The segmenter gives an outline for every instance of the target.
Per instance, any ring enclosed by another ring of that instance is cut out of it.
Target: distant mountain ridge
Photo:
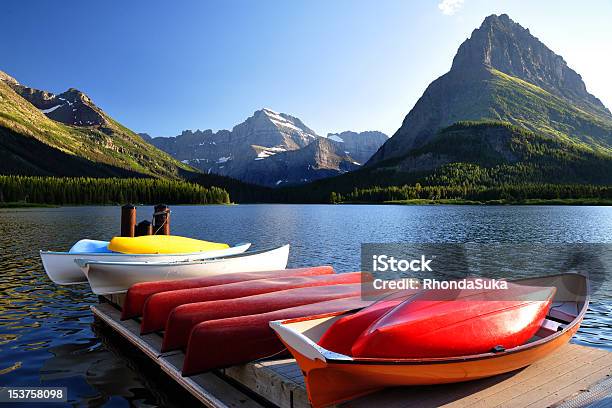
[[[465,198],[468,191],[496,191],[489,199],[520,199],[530,188],[532,196],[539,184],[548,191],[546,198],[573,197],[575,185],[612,186],[612,115],[599,99],[589,93],[579,74],[567,66],[563,58],[549,49],[526,29],[503,14],[488,16],[466,41],[460,45],[449,72],[431,82],[396,132],[364,166],[352,172],[283,191],[283,195],[313,202],[336,202],[339,197],[356,197],[370,202],[407,198],[399,192],[407,185],[417,190],[422,186],[430,187],[428,198]],[[510,190],[514,196],[506,197]]]
[[[359,168],[387,140],[387,136],[380,132],[343,132],[339,134],[330,134],[327,138],[318,135],[297,117],[264,108],[257,111],[243,122],[228,130],[213,131],[209,130],[184,131],[177,137],[152,137],[143,134],[143,139],[170,154],[178,160],[195,167],[205,172],[232,177],[245,182],[266,186],[275,187],[282,185],[303,183],[344,173]]]
[[[374,165],[388,159],[400,157],[432,140],[439,130],[459,121],[474,120],[488,120],[505,121],[532,131],[567,140],[572,140],[600,149],[610,150],[612,146],[612,116],[607,108],[594,96],[589,93],[579,74],[569,68],[561,56],[557,55],[536,38],[529,31],[504,14],[488,16],[483,22],[459,48],[449,72],[432,82],[407,116],[398,130],[369,161],[367,165]]]
[[[150,176],[166,178],[194,177],[197,170],[177,161],[165,153],[145,142],[137,135],[114,120],[92,102],[87,95],[73,88],[58,95],[21,84],[6,73],[0,71],[0,151],[3,159],[0,163],[0,174],[46,175],[57,176],[86,176],[103,177]]]

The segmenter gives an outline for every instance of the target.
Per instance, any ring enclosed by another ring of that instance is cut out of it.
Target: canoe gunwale
[[[79,258],[74,260],[76,261],[81,260],[84,268],[85,265],[98,265],[121,266],[137,266],[156,267],[181,266],[204,264],[212,264],[229,260],[234,259],[265,254],[283,250],[289,247],[289,243],[281,246],[253,251],[248,251],[236,254],[209,258],[204,258],[199,260],[179,261],[164,261],[158,262],[136,261],[90,261]]]
[[[499,358],[543,346],[566,334],[570,331],[575,331],[577,325],[581,323],[588,309],[590,298],[590,289],[587,277],[579,273],[565,273],[540,277],[551,279],[564,276],[574,276],[583,278],[586,283],[584,300],[574,302],[578,305],[582,303],[580,311],[572,321],[564,323],[565,327],[561,330],[535,341],[526,343],[516,347],[499,352],[490,352],[472,355],[436,358],[406,358],[402,359],[353,357],[331,351],[322,347],[302,333],[298,333],[291,329],[283,329],[285,324],[338,316],[338,314],[330,314],[270,322],[270,326],[279,336],[283,342],[287,346],[279,331],[290,331],[309,347],[313,349],[325,359],[321,362],[328,364],[349,365],[359,364],[364,365],[421,365],[459,363]],[[529,278],[515,281],[532,280],[536,278]],[[353,310],[342,314],[354,313]]]
[[[57,251],[39,250],[39,255],[68,255],[76,257],[89,256],[107,256],[111,257],[132,256],[160,257],[177,256],[197,256],[217,251],[224,251],[228,249],[235,249],[246,245],[251,246],[251,243],[243,242],[224,249],[210,250],[193,252],[179,253],[162,253],[138,254],[115,252],[91,252],[73,253],[65,251]],[[105,262],[104,260],[99,262]]]
[[[243,253],[238,256],[232,256],[189,262],[118,262],[96,261],[89,262],[82,259],[75,260],[86,277],[93,292],[99,295],[125,293],[133,284],[147,281],[184,279],[230,273],[284,270],[287,266],[290,246],[285,245],[274,249],[248,252]]]

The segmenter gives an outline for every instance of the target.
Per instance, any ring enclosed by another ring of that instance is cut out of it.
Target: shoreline
[[[482,201],[459,199],[445,199],[435,200],[423,199],[395,200],[379,202],[343,202],[338,204],[353,204],[366,205],[370,204],[387,205],[474,205],[481,205],[516,206],[542,205],[595,206],[612,206],[612,199],[577,198],[579,199],[536,199],[514,200],[505,200],[501,199]]]
[[[492,200],[482,201],[459,199],[447,199],[433,200],[425,199],[395,200],[379,202],[374,202],[366,201],[362,202],[356,201],[351,201],[336,203],[283,203],[273,202],[215,204],[171,204],[175,206],[215,206],[220,205],[225,206],[248,205],[281,205],[285,204],[296,205],[402,205],[406,206],[449,205],[501,206],[528,206],[543,205],[566,206],[612,206],[612,199],[599,199],[586,198],[582,199],[528,199],[516,201],[517,200]],[[0,209],[39,208],[48,208],[102,206],[120,206],[120,204],[83,204],[79,205],[71,204],[63,205],[39,203],[7,202],[6,203],[0,202]],[[135,204],[139,206],[153,205],[151,204]]]

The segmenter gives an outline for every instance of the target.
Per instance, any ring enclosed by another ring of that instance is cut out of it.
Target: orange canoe
[[[430,358],[376,358],[356,357],[327,350],[318,344],[328,329],[338,320],[352,313],[337,313],[271,322],[270,325],[297,361],[304,375],[310,401],[315,408],[328,406],[355,398],[390,386],[425,385],[459,382],[488,377],[512,371],[527,366],[553,352],[568,342],[578,329],[588,307],[588,282],[584,275],[569,273],[544,277],[518,280],[513,283],[530,286],[553,287],[555,291],[551,306],[536,333],[525,343],[512,348],[496,350],[478,354]]]

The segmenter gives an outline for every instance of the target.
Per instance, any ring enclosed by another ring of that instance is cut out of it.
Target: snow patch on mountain
[[[45,109],[41,109],[40,111],[45,114],[50,113],[63,106],[63,104],[59,104],[51,108]]]
[[[203,171],[236,178],[243,181],[273,187],[281,185],[300,183],[333,176],[358,167],[358,163],[364,163],[388,138],[378,132],[343,132],[320,136],[298,118],[287,114],[265,108],[256,111],[242,123],[236,125],[230,130],[220,130],[216,132],[209,130],[183,131],[179,136],[172,138],[159,137],[151,139],[151,143],[180,160],[187,160],[189,164]]]

